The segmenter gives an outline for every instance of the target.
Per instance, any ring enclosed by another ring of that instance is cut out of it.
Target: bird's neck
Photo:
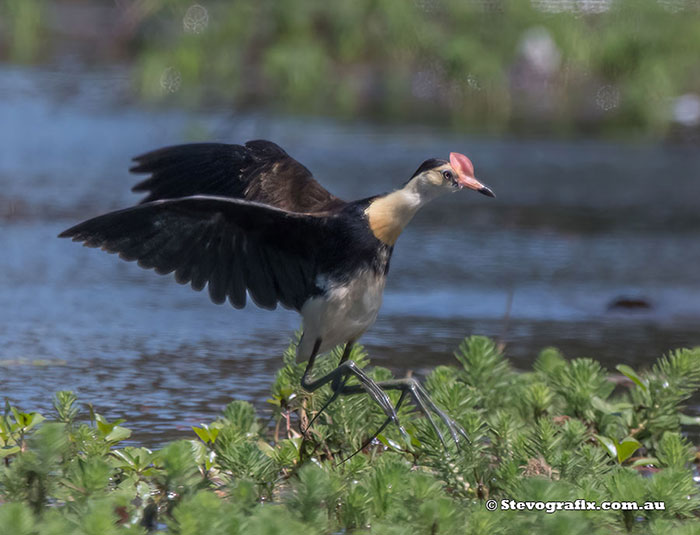
[[[375,237],[387,245],[394,245],[402,231],[421,207],[434,197],[425,194],[414,181],[409,181],[403,188],[383,196],[379,197],[372,201],[365,211],[371,229]]]

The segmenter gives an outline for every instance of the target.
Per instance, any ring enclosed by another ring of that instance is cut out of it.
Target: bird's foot
[[[312,383],[306,383],[302,380],[302,387],[309,391],[313,391],[323,384],[333,381],[337,386],[334,390],[333,394],[312,419],[304,432],[308,429],[329,404],[335,400],[340,395],[345,395],[351,393],[365,393],[381,408],[387,417],[386,421],[379,432],[390,423],[395,423],[405,440],[410,440],[405,428],[400,424],[397,413],[390,399],[378,383],[371,379],[354,361],[349,360],[343,362],[334,370],[322,378]],[[346,386],[347,379],[351,376],[357,377],[358,385]]]
[[[465,439],[468,444],[472,443],[463,427],[457,422],[449,416],[435,404],[423,386],[416,379],[410,378],[402,380],[410,383],[409,389],[413,398],[414,402],[421,412],[427,417],[442,443],[446,447],[445,441],[439,429],[430,414],[429,410],[433,411],[447,427],[457,447],[461,445],[461,437]]]
[[[448,429],[457,447],[461,447],[462,437],[469,443],[472,443],[462,426],[449,416],[434,403],[419,381],[413,378],[406,378],[375,383],[380,389],[393,390],[401,390],[401,395],[394,410],[397,412],[409,394],[418,409],[428,420],[446,450],[447,445],[443,434],[431,413],[435,413]],[[339,394],[351,394],[360,393],[359,389],[354,385],[341,387]],[[388,418],[376,433],[365,443],[361,449],[365,447],[380,434],[392,420]],[[405,431],[399,426],[405,439],[407,437]]]

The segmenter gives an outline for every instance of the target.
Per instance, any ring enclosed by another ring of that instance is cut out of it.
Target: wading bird
[[[87,220],[59,234],[92,247],[98,247],[161,274],[175,273],[176,281],[199,291],[207,285],[211,300],[218,305],[228,299],[236,309],[246,306],[246,292],[257,306],[273,310],[278,303],[302,314],[303,332],[297,351],[297,361],[308,361],[301,383],[305,390],[312,392],[331,382],[332,394],[325,406],[340,395],[367,393],[381,408],[388,417],[377,434],[393,421],[406,436],[395,412],[408,395],[432,425],[444,445],[444,439],[430,412],[440,417],[458,444],[461,436],[468,439],[463,429],[434,404],[420,384],[410,378],[375,383],[349,357],[353,344],[374,322],[379,310],[394,243],[419,208],[435,197],[467,187],[492,197],[492,191],[475,179],[472,163],[463,154],[451,153],[449,160],[427,159],[400,190],[347,203],[327,192],[307,169],[273,142],[258,140],[239,145],[204,143],[167,147],[136,157],[132,172],[151,175],[131,189],[148,194],[138,205]],[[340,344],[346,345],[337,369],[322,377],[313,379],[313,367],[316,356]],[[396,408],[384,391],[390,389],[402,391]],[[346,384],[353,375],[359,384]]]

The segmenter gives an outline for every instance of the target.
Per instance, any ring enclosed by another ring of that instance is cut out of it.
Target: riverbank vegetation
[[[683,433],[684,425],[697,425],[698,419],[683,414],[684,404],[700,384],[700,349],[681,349],[662,357],[649,370],[637,371],[621,364],[613,376],[592,359],[567,360],[555,349],[544,349],[529,372],[516,371],[493,341],[482,337],[466,338],[455,353],[455,366],[438,366],[424,381],[434,400],[464,426],[471,440],[458,447],[449,439],[446,451],[430,424],[407,405],[399,413],[411,439],[407,444],[394,426],[387,427],[371,445],[352,455],[382,425],[382,413],[364,396],[340,398],[321,414],[304,437],[300,433],[328,399],[329,391],[307,394],[297,387],[304,365],[294,363],[294,344],[290,345],[270,392],[271,418],[262,420],[250,403],[233,400],[216,420],[194,428],[191,437],[152,451],[131,442],[127,424],[82,408],[72,392],[56,393],[53,414],[26,413],[7,402],[0,424],[0,532],[16,535],[144,533],[157,531],[178,534],[447,533],[698,533],[700,494],[695,481],[697,449]],[[487,510],[489,500],[565,501],[664,503],[650,510],[523,511]],[[351,357],[364,368],[369,362],[363,348],[357,347]],[[391,378],[388,369],[368,368],[374,380]],[[319,363],[328,370],[334,366],[341,355],[336,352]]]
[[[22,62],[50,61],[55,51],[78,50],[85,61],[128,64],[135,94],[147,101],[202,107],[255,108],[289,113],[439,124],[461,131],[484,133],[574,134],[658,138],[697,131],[700,121],[700,11],[696,2],[677,0],[366,0],[343,2],[252,0],[223,1],[159,0],[107,3],[80,7],[73,2],[33,0],[7,0],[1,14],[7,22],[6,38],[0,41],[0,57]]]

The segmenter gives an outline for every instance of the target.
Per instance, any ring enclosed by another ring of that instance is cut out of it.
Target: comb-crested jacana
[[[246,306],[246,292],[259,307],[273,309],[279,304],[296,310],[303,316],[303,333],[297,351],[297,361],[309,361],[300,384],[309,392],[331,383],[333,393],[328,404],[340,395],[367,393],[382,409],[387,417],[379,432],[393,420],[406,437],[395,412],[408,395],[429,420],[444,445],[444,439],[431,414],[431,410],[444,422],[456,443],[467,433],[433,403],[418,381],[410,378],[375,383],[349,357],[353,344],[374,322],[379,310],[392,251],[398,236],[420,207],[436,197],[466,187],[494,197],[491,190],[476,180],[470,159],[461,154],[451,152],[449,160],[427,159],[400,190],[347,203],[327,192],[306,168],[271,141],[255,140],[242,145],[203,143],[167,147],[136,157],[132,172],[151,175],[132,190],[149,193],[138,205],[87,220],[59,234],[92,247],[98,247],[163,274],[174,272],[176,281],[201,291],[207,284],[211,301],[221,304],[227,299],[236,309]],[[326,376],[312,379],[315,356],[343,343],[346,347],[338,367]],[[398,406],[394,408],[385,389],[401,390]],[[358,385],[346,384],[351,375],[358,379]]]

